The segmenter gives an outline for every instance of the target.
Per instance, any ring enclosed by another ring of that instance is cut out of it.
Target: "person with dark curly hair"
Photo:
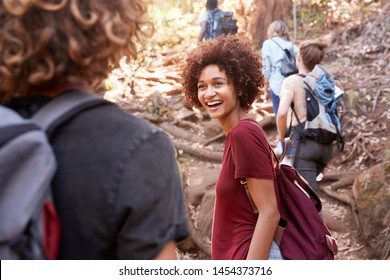
[[[63,124],[55,131],[50,140],[57,159],[57,170],[52,183],[54,200],[61,226],[58,259],[176,259],[176,243],[189,235],[186,219],[181,178],[175,155],[175,149],[169,137],[158,128],[135,116],[126,112],[113,103],[96,107],[82,112]],[[57,97],[77,90],[93,94],[93,85],[103,81],[124,55],[129,60],[137,58],[137,44],[153,34],[154,29],[147,15],[147,5],[145,0],[56,0],[3,0],[0,5],[0,103],[19,112],[24,118],[31,118],[44,104]]]
[[[218,120],[226,135],[222,167],[216,186],[216,195],[212,234],[212,259],[282,259],[280,251],[273,239],[279,220],[280,215],[278,209],[275,191],[275,177],[272,154],[266,135],[255,120],[249,117],[247,113],[255,99],[261,92],[264,82],[264,77],[262,73],[262,65],[250,42],[246,39],[229,35],[219,37],[213,40],[202,42],[196,49],[189,53],[186,62],[182,75],[183,79],[183,86],[187,102],[192,106],[206,111],[212,119]],[[257,207],[258,213],[254,211],[251,201]],[[246,181],[247,189],[241,183],[242,179]]]

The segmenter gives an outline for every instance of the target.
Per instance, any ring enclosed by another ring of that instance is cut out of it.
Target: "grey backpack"
[[[60,235],[60,224],[53,201],[51,191],[51,182],[56,170],[56,162],[55,155],[50,144],[49,137],[56,128],[79,113],[93,107],[109,103],[98,96],[80,91],[69,91],[53,99],[34,115],[32,119],[24,119],[14,111],[4,106],[0,106],[0,259],[56,259]]]
[[[270,39],[280,48],[284,51],[284,55],[282,61],[282,63],[280,69],[280,73],[285,77],[298,73],[298,70],[296,64],[296,58],[293,51],[293,46],[292,44],[291,49],[284,48],[273,39]]]

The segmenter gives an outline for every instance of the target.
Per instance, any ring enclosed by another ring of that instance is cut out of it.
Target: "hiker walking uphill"
[[[321,77],[330,83],[329,93],[334,92],[334,83],[332,88],[332,79],[325,69],[319,65],[324,56],[324,49],[327,45],[320,41],[311,40],[301,42],[296,60],[299,74],[287,77],[283,82],[280,94],[280,101],[279,110],[277,116],[277,125],[278,133],[281,142],[284,142],[286,132],[291,126],[290,136],[292,141],[291,154],[293,165],[316,191],[317,187],[316,177],[325,167],[332,156],[332,142],[336,140],[340,124],[327,124],[320,127],[313,128],[312,132],[308,127],[312,120],[311,115],[309,119],[310,108],[314,101],[317,108],[317,116],[326,121],[325,109],[318,105],[317,97],[306,94],[313,94],[310,90],[314,90],[317,79]],[[327,138],[326,136],[330,133],[336,137]],[[311,132],[315,133],[322,132],[315,137]],[[318,119],[312,126],[318,125]],[[329,131],[322,131],[329,126]]]
[[[201,28],[198,37],[198,42],[201,42],[204,38],[206,41],[217,37],[222,35],[233,34],[237,33],[238,28],[237,25],[237,21],[233,17],[233,12],[225,12],[218,8],[218,0],[206,0],[206,11],[202,13],[199,17],[198,21]]]
[[[0,106],[0,146],[1,210],[8,207],[8,211],[0,211],[0,258],[14,258],[103,259],[176,259],[176,243],[189,235],[182,192],[182,184],[172,142],[162,130],[106,101],[92,93],[93,84],[107,77],[113,67],[119,67],[120,58],[136,59],[136,46],[144,37],[150,35],[151,24],[146,15],[147,6],[144,0],[110,1],[105,0],[59,1],[26,1],[5,0],[0,2],[0,16],[2,20],[0,27],[0,102],[6,106]],[[36,210],[49,218],[59,217],[59,233],[51,229],[58,229],[58,225],[45,220],[50,227],[42,229],[34,217]],[[41,208],[44,191],[52,190],[54,204],[46,204]],[[49,242],[52,246],[51,255],[34,251],[45,249]],[[65,121],[59,109],[66,111],[70,114]],[[12,136],[17,131],[20,137],[9,137],[3,141],[3,136]],[[8,153],[13,144],[21,148]],[[40,155],[48,155],[44,160],[35,161]],[[26,210],[15,216],[15,208]],[[18,198],[17,202],[7,200],[7,196]],[[53,124],[56,130],[47,129],[47,124]],[[47,133],[51,146],[47,142],[42,131]],[[58,252],[53,242],[59,239]],[[15,128],[14,123],[25,124]],[[15,189],[24,191],[15,194]],[[24,117],[19,119],[16,112]],[[38,190],[34,195],[30,190]]]
[[[285,77],[295,73],[298,71],[295,64],[295,57],[298,51],[297,46],[290,42],[288,27],[284,21],[280,20],[277,20],[272,22],[268,28],[267,33],[268,39],[263,42],[262,49],[263,73],[268,81],[268,88],[273,107],[273,111],[275,116],[275,121],[278,112],[280,97],[279,98],[282,83]],[[283,149],[281,141],[280,141],[275,149],[276,154],[280,155]],[[287,159],[289,156],[289,150],[287,155]]]

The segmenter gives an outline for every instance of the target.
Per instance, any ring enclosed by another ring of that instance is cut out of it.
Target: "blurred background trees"
[[[383,7],[387,0],[237,0],[219,0],[219,8],[228,11],[233,11],[238,21],[239,32],[251,38],[257,48],[261,48],[262,43],[266,37],[266,31],[272,20],[281,19],[289,24],[291,32],[291,39],[298,41],[308,37],[317,37],[330,29],[346,29],[361,24],[372,12],[376,12]],[[174,47],[178,44],[196,42],[196,37],[199,31],[199,26],[197,22],[199,14],[205,10],[205,0],[194,1],[186,0],[153,0],[152,17],[156,25],[157,30],[154,41],[159,48],[165,48]]]

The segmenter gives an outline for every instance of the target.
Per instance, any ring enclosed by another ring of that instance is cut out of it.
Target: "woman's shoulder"
[[[262,45],[262,49],[269,50],[270,52],[272,48],[275,43],[273,40],[273,38],[269,38],[265,40]]]
[[[250,136],[254,136],[262,138],[266,138],[265,134],[262,129],[259,125],[257,121],[251,118],[247,118],[242,120],[233,128],[229,134],[230,134],[232,139],[240,140],[245,139],[250,140],[248,139],[253,138]]]
[[[232,129],[230,133],[232,134],[236,134],[241,132],[245,132],[249,130],[249,128],[255,127],[257,122],[254,119],[250,118],[247,118],[240,120]]]
[[[284,83],[287,83],[291,85],[303,85],[303,77],[298,74],[293,74],[295,75],[291,75],[285,78]]]
[[[303,79],[300,75],[296,74],[292,75],[291,75],[285,78],[282,84],[282,88],[280,94],[280,96],[287,95],[293,95],[297,92],[299,92],[304,88],[304,84]]]
[[[208,16],[206,11],[202,11],[204,12],[200,13],[198,18],[197,21],[200,25],[201,22],[207,21]]]
[[[265,133],[256,121],[252,119],[244,119],[239,122],[232,130],[227,142],[231,146],[237,151],[241,151],[248,155],[252,155],[257,151],[265,151],[269,150],[269,144],[268,139]]]
[[[293,42],[286,38],[282,37],[275,37],[276,41],[281,45],[282,45],[283,48],[293,49],[294,53],[296,52],[298,48]]]

